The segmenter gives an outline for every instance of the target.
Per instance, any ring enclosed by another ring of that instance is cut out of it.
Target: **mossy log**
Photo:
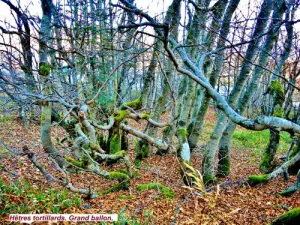
[[[299,207],[292,209],[280,216],[270,223],[270,225],[298,225],[300,220],[300,207]]]
[[[110,172],[104,177],[107,179],[113,180],[117,180],[119,183],[115,185],[110,188],[99,193],[100,194],[107,194],[112,192],[116,192],[116,191],[128,189],[128,188],[130,184],[130,177],[126,174],[121,172],[113,171],[111,172]]]
[[[265,183],[269,181],[269,178],[267,174],[265,175],[250,175],[247,180],[248,183],[252,186],[254,186],[258,184]]]
[[[281,174],[285,173],[288,168],[289,170],[289,168],[297,163],[299,163],[300,159],[300,152],[297,153],[297,154],[288,161],[284,163],[278,168],[272,172],[268,174],[262,175],[250,175],[246,181],[247,182],[251,185],[253,186],[261,183],[265,183]]]

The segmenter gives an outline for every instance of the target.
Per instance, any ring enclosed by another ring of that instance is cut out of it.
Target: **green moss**
[[[122,106],[122,110],[123,109],[127,108],[124,106],[126,106],[136,110],[141,108],[142,106],[142,98],[140,95],[140,97],[130,102],[125,103],[123,108]]]
[[[112,154],[118,156],[121,155],[126,155],[126,151],[124,150],[119,151]]]
[[[115,134],[112,138],[111,136],[110,143],[110,154],[114,154],[119,152],[121,151],[120,147],[121,149],[121,142],[120,138],[118,134]]]
[[[114,192],[121,190],[125,190],[128,189],[129,185],[129,182],[122,182],[122,183],[115,185],[110,188],[99,193],[100,195],[104,195],[109,193]]]
[[[9,115],[5,116],[0,117],[0,123],[2,123],[9,122],[13,120],[13,116]]]
[[[115,172],[124,173],[122,174],[127,174],[129,173],[125,170],[121,169],[117,169]]]
[[[277,107],[276,105],[273,113],[273,116],[282,118],[284,115],[283,107],[277,105]]]
[[[115,180],[116,180],[120,183],[108,189],[101,192],[99,193],[102,194],[106,194],[124,189],[128,189],[130,183],[130,179],[128,175],[124,173],[120,172],[112,171],[114,172],[109,172],[107,176],[105,176],[106,179]]]
[[[139,179],[140,177],[139,171],[135,171],[133,175],[136,179]]]
[[[214,184],[217,180],[215,176],[211,175],[203,175],[203,180],[205,184]]]
[[[142,119],[144,119],[149,120],[151,117],[152,116],[148,113],[142,113],[141,115]]]
[[[65,156],[66,161],[78,167],[83,168],[84,168],[84,163],[82,161],[78,161],[69,156]]]
[[[168,188],[165,186],[159,183],[151,183],[147,184],[142,184],[137,187],[138,192],[139,191],[143,191],[152,189],[156,190],[161,191],[161,193],[165,196],[169,198],[167,199],[173,199],[175,196],[174,192],[169,188]]]
[[[94,120],[96,117],[96,113],[94,112],[90,112],[88,116],[88,117],[90,120]]]
[[[40,118],[41,122],[45,120],[45,115],[42,113],[40,116]]]
[[[259,166],[259,170],[263,173],[266,173],[270,171],[273,166],[272,163],[273,159],[270,154],[269,155],[266,151],[263,155],[261,162]]]
[[[281,94],[281,95],[283,94],[284,96],[284,90],[282,85],[280,81],[278,80],[273,80],[270,85],[270,90],[271,88],[272,93]]]
[[[110,173],[106,176],[104,177],[111,180],[118,180],[120,182],[125,181],[130,179],[128,175],[124,173],[118,172],[112,171],[114,172],[108,172]]]
[[[42,76],[47,76],[49,75],[51,70],[51,66],[47,63],[45,62],[41,62],[39,65],[39,74]]]
[[[134,197],[132,196],[128,195],[130,196],[125,195],[121,195],[119,198],[122,200],[131,199]]]
[[[280,81],[279,80],[275,80],[273,81],[272,81],[269,88],[270,88],[270,92],[274,97],[274,105],[278,105],[282,106],[283,102],[284,102],[285,96],[284,89]]]
[[[82,147],[86,150],[90,150],[90,145],[88,144],[84,144]]]
[[[127,117],[129,113],[128,112],[127,110],[118,110],[117,113],[116,117],[115,115],[114,118],[116,121],[121,121]]]
[[[297,189],[297,184],[295,184],[291,186],[290,187],[283,191],[278,193],[279,195],[287,197],[291,196],[292,194],[296,192],[298,188]]]
[[[217,175],[217,177],[225,177],[229,175],[230,173],[230,161],[228,157],[224,157],[226,158],[222,158],[219,163]]]
[[[141,160],[137,159],[136,160],[135,158],[134,163],[135,168],[139,169],[141,166]]]
[[[300,144],[297,144],[292,150],[290,154],[290,158],[293,158],[297,153],[298,155],[298,153],[300,150]]]
[[[178,136],[179,134],[182,138],[186,138],[188,135],[188,133],[186,129],[182,128],[178,129]]]
[[[165,134],[169,133],[170,129],[171,129],[170,126],[166,126],[163,130],[163,134],[164,132]]]
[[[248,183],[253,186],[261,183],[265,183],[268,182],[269,178],[268,180],[268,174],[264,174],[266,175],[250,175],[247,180]]]
[[[142,140],[140,141],[139,141],[135,144],[136,158],[136,159],[141,160],[141,159],[149,157],[150,153],[150,151],[149,144],[146,142]]]
[[[272,222],[271,221],[271,225],[294,225],[299,224],[300,218],[300,207],[298,207],[291,210],[290,210],[277,218]]]

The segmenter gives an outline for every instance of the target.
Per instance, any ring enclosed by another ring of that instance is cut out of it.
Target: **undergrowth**
[[[67,213],[71,207],[79,207],[82,201],[80,195],[74,194],[75,193],[70,194],[70,192],[66,190],[55,190],[51,188],[45,188],[39,187],[35,188],[30,184],[26,181],[21,182],[17,182],[13,184],[5,184],[0,177],[0,217],[3,217],[4,215],[18,213],[18,214],[39,213]]]
[[[0,114],[0,123],[6,123],[12,121],[14,117],[10,115],[2,116],[4,115],[1,116]]]
[[[68,210],[74,208],[80,208],[83,202],[80,195],[72,193],[66,190],[60,190],[49,188],[43,188],[40,186],[36,188],[34,187],[27,181],[17,182],[13,184],[8,184],[3,181],[0,176],[0,225],[9,214],[37,214],[41,213],[56,214],[64,214],[73,213]],[[150,218],[152,217],[153,211],[149,210],[145,210],[143,213],[143,222],[141,222],[135,218],[128,216],[125,212],[125,208],[122,208],[118,215],[118,220],[112,224],[117,225],[128,225],[126,224],[135,225],[150,224]],[[107,224],[103,222],[98,224],[106,225]],[[130,199],[127,195],[124,199]]]

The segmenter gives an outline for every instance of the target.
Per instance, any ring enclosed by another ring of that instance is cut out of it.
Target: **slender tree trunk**
[[[251,37],[252,41],[249,45],[246,52],[245,59],[248,59],[243,62],[241,70],[233,88],[228,99],[230,105],[234,106],[236,102],[249,75],[252,68],[251,62],[253,62],[257,53],[258,49],[257,47],[261,39],[259,36],[263,33],[268,21],[269,16],[271,12],[273,4],[272,0],[265,0],[262,5],[254,31]],[[228,120],[225,114],[221,112],[219,116],[213,132],[210,139],[205,147],[205,151],[207,156],[203,163],[203,168],[206,167],[205,171],[207,171],[207,176],[206,180],[214,179],[214,157],[216,152],[223,132],[227,126]],[[222,157],[223,159],[226,157]]]
[[[239,0],[231,0],[227,8],[225,3],[220,7],[218,9],[216,14],[218,15],[217,20],[221,18],[224,10],[225,12],[222,25],[220,29],[220,33],[216,49],[220,49],[225,46],[225,41],[227,37],[229,32],[231,19],[233,14],[237,7]],[[211,99],[210,95],[204,90],[204,95],[195,123],[191,126],[190,130],[189,143],[192,148],[195,148],[199,140],[200,135],[203,127],[204,119],[209,107]],[[209,77],[210,82],[213,87],[215,86],[222,69],[224,55],[225,51],[224,50],[220,50],[216,58],[214,63],[214,67]],[[212,29],[215,29],[219,27],[218,23],[213,22]],[[214,40],[209,40],[212,41]]]
[[[47,46],[50,35],[51,10],[52,4],[51,0],[42,0],[41,3],[43,11],[43,16],[42,16],[40,32],[39,44],[40,48],[39,55],[40,60],[39,65],[39,72],[40,78],[44,86],[42,89],[45,96],[51,94],[51,90],[49,78],[51,69],[50,63],[49,65],[48,60],[49,55]],[[54,146],[51,139],[51,115],[52,107],[51,103],[47,102],[43,102],[42,108],[41,121],[41,138],[44,150],[48,154],[55,159],[59,166],[63,167],[65,165],[65,161],[63,157],[60,153]]]
[[[276,85],[272,90],[271,85],[272,81],[279,79],[274,75],[279,73],[283,65],[289,54],[291,46],[291,42],[293,34],[293,31],[289,25],[287,28],[288,32],[288,36],[285,42],[286,47],[278,65],[275,70],[273,75],[272,75],[269,89],[273,96],[273,100],[276,99],[276,103],[274,102],[271,112],[274,113],[274,108],[278,109],[274,116],[280,116],[277,111],[283,111],[282,106],[284,98],[283,90],[280,83],[272,83]],[[229,154],[231,143],[232,136],[236,126],[233,122],[229,122],[224,132],[220,141],[218,159],[219,157],[218,168],[218,176],[225,176],[229,175],[230,171],[230,167]],[[277,131],[271,130],[270,133],[271,137],[267,148],[260,166],[261,171],[270,172],[272,167],[271,163],[273,160],[277,149],[279,145],[280,135]],[[248,98],[243,98],[240,102],[239,110],[242,114],[244,112],[247,104],[245,103],[250,100],[250,96],[246,97]],[[251,82],[256,84],[258,77],[254,75],[262,73],[258,71],[254,74]],[[252,94],[255,91],[254,86],[250,84],[250,86],[246,92],[246,93],[252,90]],[[267,47],[267,42],[263,48]],[[274,35],[276,35],[276,31]],[[279,15],[280,18],[280,12]]]
[[[239,99],[237,108],[240,113],[243,113],[251,98],[253,93],[256,89],[262,74],[262,68],[264,68],[267,62],[270,53],[273,47],[275,41],[278,37],[279,25],[282,20],[282,16],[284,12],[285,8],[283,1],[282,1],[277,3],[273,15],[272,22],[270,26],[270,30],[262,47],[263,51],[260,52],[258,66],[256,66],[253,72],[250,83],[247,87],[246,91],[242,94],[244,95]],[[214,131],[217,130],[218,135],[212,135],[214,138],[212,142],[210,139],[208,144],[205,148],[203,170],[206,175],[209,179],[214,178],[215,174],[214,173],[214,157],[220,141],[221,136],[227,125],[226,123],[221,127],[215,127]],[[224,157],[219,154],[220,158],[226,158]],[[209,168],[205,168],[206,165]]]

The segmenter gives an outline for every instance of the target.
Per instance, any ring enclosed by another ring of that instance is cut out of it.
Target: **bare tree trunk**
[[[245,60],[243,64],[241,70],[233,88],[230,94],[228,101],[230,105],[235,105],[236,102],[249,75],[252,68],[251,64],[254,60],[256,54],[258,50],[258,46],[261,39],[259,36],[263,33],[268,21],[268,18],[271,12],[273,4],[271,0],[265,0],[262,5],[254,31],[251,38],[252,42],[251,41],[246,51]],[[205,147],[205,151],[207,152],[207,161],[209,162],[206,167],[210,168],[208,174],[208,179],[214,179],[214,156],[216,152],[223,132],[227,126],[228,120],[225,114],[221,113],[215,126],[212,134],[208,142]]]

